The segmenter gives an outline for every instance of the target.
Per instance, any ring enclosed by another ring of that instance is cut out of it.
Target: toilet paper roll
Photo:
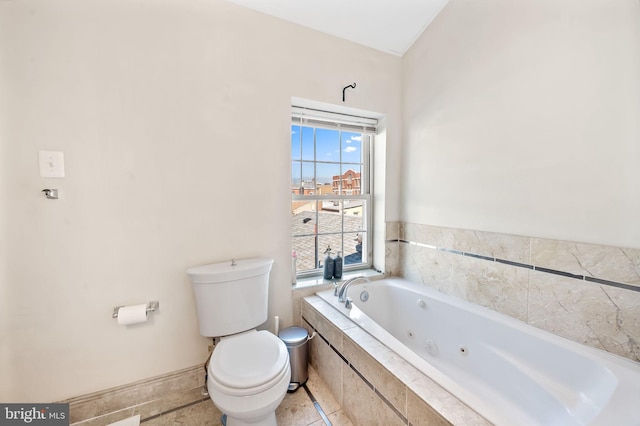
[[[117,321],[119,325],[123,325],[134,324],[144,322],[147,320],[147,304],[141,304],[139,305],[126,306],[119,308],[118,312]]]

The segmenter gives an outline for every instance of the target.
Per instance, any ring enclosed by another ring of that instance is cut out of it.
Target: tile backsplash
[[[399,222],[387,223],[386,248],[386,275],[401,276],[463,299],[489,308],[569,339],[639,361],[640,357],[640,250],[487,232]]]

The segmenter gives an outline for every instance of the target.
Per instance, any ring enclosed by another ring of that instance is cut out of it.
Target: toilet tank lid
[[[216,263],[189,268],[186,272],[190,276],[192,283],[197,284],[218,283],[238,280],[264,274],[270,271],[273,263],[273,259],[267,258],[250,258]]]

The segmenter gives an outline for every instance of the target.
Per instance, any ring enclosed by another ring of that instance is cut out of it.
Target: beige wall
[[[638,361],[640,257],[640,168],[636,165],[640,156],[640,7],[638,0],[563,0],[487,1],[451,0],[403,58],[403,166],[400,229],[387,226],[387,239],[401,241],[387,244],[387,265],[397,274],[511,316],[570,339]]]
[[[451,0],[403,58],[403,179],[402,217],[405,222],[627,247],[640,248],[640,167],[640,78],[640,5],[637,0],[491,0],[485,1]]]
[[[217,0],[58,0],[17,0],[0,3],[0,191],[2,195],[0,263],[0,401],[53,401],[127,383],[205,362],[208,340],[199,335],[192,291],[184,269],[194,265],[250,256],[275,257],[271,281],[270,316],[280,315],[285,326],[291,322],[290,259],[289,108],[292,95],[387,114],[386,147],[388,185],[398,184],[401,59],[315,32]],[[143,326],[119,327],[110,316],[115,305],[140,303],[159,299],[161,308]],[[38,150],[59,150],[65,153],[66,177],[58,180],[38,177]],[[387,191],[386,213],[391,220],[399,220],[397,190]],[[46,200],[40,191],[47,187],[60,188],[60,200]],[[357,82],[346,104],[341,104],[342,87]]]

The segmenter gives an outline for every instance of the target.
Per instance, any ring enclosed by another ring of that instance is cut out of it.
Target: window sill
[[[340,283],[354,277],[362,276],[374,280],[384,278],[384,273],[373,269],[363,269],[361,270],[357,270],[344,272],[341,279],[325,280],[322,276],[318,276],[299,278],[296,284],[292,286],[292,290],[304,289],[325,286],[335,283]]]

